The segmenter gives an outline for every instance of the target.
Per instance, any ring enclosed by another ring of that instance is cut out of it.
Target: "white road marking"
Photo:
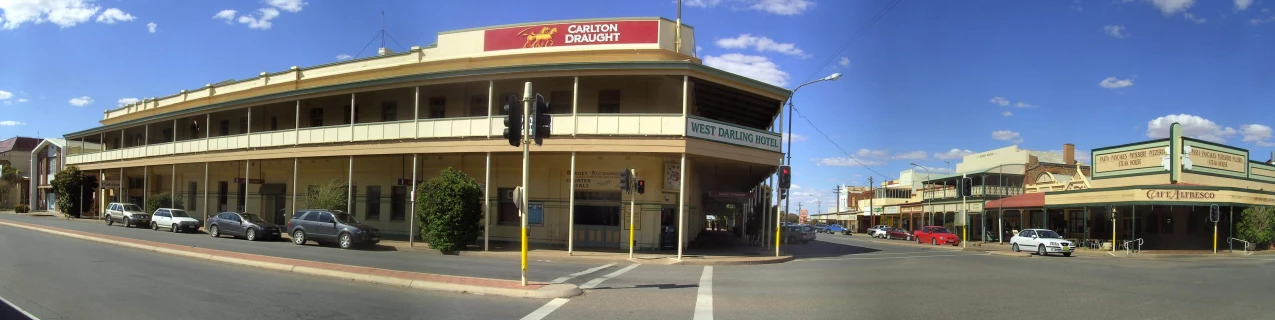
[[[698,291],[694,313],[694,320],[713,320],[713,314],[712,279],[712,266],[705,266],[699,284]]]
[[[7,305],[12,309],[15,310],[29,318],[35,320],[39,320],[39,318],[29,313],[12,303],[2,297],[0,297],[0,302],[2,302]]]
[[[525,320],[538,320],[542,319],[569,301],[569,299],[563,298],[555,298],[526,316],[520,319]]]
[[[640,265],[635,263],[622,269],[592,280],[578,287],[583,290],[594,288],[603,282],[609,279],[622,274]]]
[[[615,265],[616,264],[613,263],[593,268],[588,269],[583,271],[571,274],[570,275],[558,278],[549,283],[558,284],[563,283],[573,278],[595,272]]]
[[[944,257],[967,256],[986,256],[991,254],[989,253],[984,253],[982,254],[960,254],[938,255],[914,256],[877,257],[867,257],[857,258],[853,257],[847,258],[820,258],[798,259],[794,260],[794,262],[801,261],[828,261],[851,260],[873,260],[896,259],[906,259],[923,258]]]

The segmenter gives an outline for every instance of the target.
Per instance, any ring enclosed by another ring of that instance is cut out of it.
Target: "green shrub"
[[[172,194],[166,192],[148,196],[146,202],[145,213],[149,214],[154,213],[157,209],[162,208],[184,209],[182,201],[178,198],[173,197]]]
[[[96,180],[84,174],[75,166],[68,166],[56,174],[51,184],[53,192],[57,195],[57,207],[60,212],[76,217],[79,217],[83,208],[81,208],[81,197],[86,194],[90,194],[97,189],[98,184]]]
[[[450,167],[440,171],[440,176],[428,180],[418,187],[417,192],[416,213],[418,217],[421,236],[431,247],[442,252],[454,252],[475,241],[481,232],[483,191],[474,180],[458,170]]]
[[[29,213],[30,209],[29,205],[22,204],[18,204],[20,205],[15,206],[14,211],[17,213]]]
[[[1262,206],[1246,208],[1242,212],[1240,221],[1236,225],[1237,233],[1240,238],[1261,246],[1269,244],[1275,237],[1275,208],[1271,207]]]
[[[338,179],[334,179],[318,185],[312,186],[305,194],[302,201],[308,209],[323,209],[333,211],[341,211],[343,212],[347,210],[348,190],[348,185],[346,181]]]

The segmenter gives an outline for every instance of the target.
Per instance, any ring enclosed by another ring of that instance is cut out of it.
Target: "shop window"
[[[378,222],[380,213],[380,200],[381,186],[367,186],[365,200],[367,213],[365,219]]]
[[[574,96],[572,91],[567,91],[551,91],[549,99],[550,109],[549,113],[554,114],[569,114],[572,110],[572,101]]]
[[[408,203],[407,194],[407,186],[392,186],[391,203],[391,221],[401,221],[405,219],[406,207]]]
[[[446,97],[433,97],[429,99],[428,109],[429,111],[429,118],[433,119],[444,118],[446,111]]]
[[[498,225],[520,225],[520,219],[517,206],[513,203],[513,188],[498,188]]]
[[[620,113],[620,90],[601,90],[598,94],[598,113]]]
[[[577,225],[612,226],[620,226],[621,215],[620,214],[620,207],[618,204],[614,206],[598,205],[575,205],[575,218],[573,223]]]
[[[487,95],[471,95],[469,102],[469,116],[473,117],[482,116],[487,116],[488,112]]]
[[[1069,229],[1068,232],[1073,233],[1083,233],[1085,230],[1085,217],[1083,211],[1072,211],[1070,217]]]
[[[397,121],[397,101],[387,101],[382,103],[381,107],[382,117],[382,121]]]
[[[323,123],[324,113],[322,108],[311,108],[309,112],[310,118],[310,127],[322,127]]]
[[[1170,212],[1162,215],[1159,221],[1160,232],[1164,234],[1173,234],[1173,214]]]

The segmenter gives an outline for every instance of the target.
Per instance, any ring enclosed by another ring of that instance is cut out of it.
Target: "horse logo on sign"
[[[529,27],[519,32],[518,36],[527,38],[523,48],[547,47],[555,45],[552,36],[558,32],[558,28],[542,27],[539,32],[532,31],[533,27]]]

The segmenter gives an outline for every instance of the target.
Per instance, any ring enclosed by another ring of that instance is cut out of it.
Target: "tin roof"
[[[31,151],[43,140],[41,139],[26,137],[16,137],[1,141],[0,142],[0,152],[19,151]]]

